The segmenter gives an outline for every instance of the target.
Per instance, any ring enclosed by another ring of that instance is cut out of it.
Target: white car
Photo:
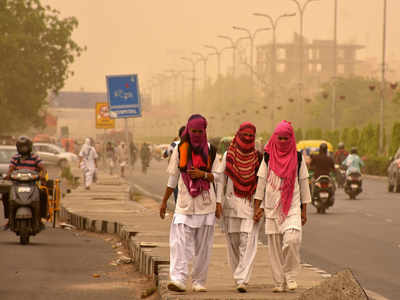
[[[76,165],[78,161],[78,156],[75,154],[70,152],[66,152],[65,150],[58,146],[53,144],[47,143],[34,143],[33,146],[35,150],[39,155],[43,161],[48,161],[48,163],[55,163],[60,166],[65,163],[67,163],[70,165]]]

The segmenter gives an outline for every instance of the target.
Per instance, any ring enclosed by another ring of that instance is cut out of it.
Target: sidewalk
[[[216,225],[213,250],[208,274],[207,293],[192,293],[190,283],[187,284],[188,292],[184,293],[169,292],[166,288],[169,269],[169,229],[172,217],[171,211],[164,221],[159,218],[159,203],[152,199],[135,194],[135,201],[129,200],[129,188],[127,183],[117,177],[113,177],[104,173],[100,173],[98,183],[93,185],[90,191],[86,191],[81,187],[74,191],[63,199],[61,215],[78,228],[100,232],[117,233],[122,238],[139,270],[156,281],[162,299],[286,299],[297,299],[303,291],[316,285],[329,275],[309,265],[304,265],[298,279],[299,288],[294,292],[289,292],[277,294],[271,292],[273,286],[272,281],[266,246],[260,243],[257,254],[248,293],[238,293],[235,288],[227,258],[226,242],[224,236]]]

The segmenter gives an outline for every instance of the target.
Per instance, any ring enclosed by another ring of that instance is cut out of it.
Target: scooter
[[[356,196],[360,194],[362,191],[362,177],[361,173],[356,171],[351,171],[346,177],[346,182],[344,188],[345,194],[349,195],[350,199],[356,199]]]
[[[346,181],[346,169],[344,167],[337,164],[335,164],[335,169],[336,181],[338,184],[338,188],[344,188],[344,185]]]
[[[10,203],[10,230],[16,233],[16,235],[20,237],[20,243],[24,245],[29,243],[30,237],[35,235],[42,230],[40,219],[43,214],[43,209],[47,210],[47,203],[42,203],[41,202],[40,194],[40,190],[37,184],[39,180],[39,173],[31,170],[23,169],[14,171],[11,175],[12,186],[11,184],[9,203]],[[42,211],[41,208],[41,203],[42,204]],[[44,209],[43,205],[46,205]]]
[[[312,204],[317,209],[317,213],[324,214],[328,208],[334,204],[334,196],[335,190],[334,183],[330,176],[322,175],[316,179],[313,183]]]

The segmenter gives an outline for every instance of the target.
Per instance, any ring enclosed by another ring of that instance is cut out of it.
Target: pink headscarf
[[[298,165],[297,156],[296,143],[293,129],[290,122],[282,121],[276,127],[273,134],[265,148],[265,152],[269,153],[269,160],[268,164],[269,170],[271,170],[279,177],[283,180],[280,188],[281,194],[281,199],[280,204],[283,221],[287,216],[291,206],[297,173],[297,163]],[[287,137],[287,140],[279,140],[278,137]]]
[[[191,148],[186,159],[187,161],[185,168],[180,170],[183,181],[187,187],[190,194],[193,197],[199,196],[202,192],[210,189],[210,182],[204,178],[192,179],[186,170],[193,168],[192,167],[203,170],[207,170],[209,157],[209,150],[206,130],[207,126],[207,121],[203,116],[196,114],[190,117],[186,126],[185,130],[182,135],[182,142],[180,148],[186,141],[190,143]],[[204,130],[201,135],[191,133],[191,129]]]
[[[197,154],[201,154],[206,164],[208,157],[208,142],[206,129],[207,127],[207,120],[202,116],[198,114],[193,114],[189,119],[185,129],[181,137],[189,136],[189,140],[193,151]],[[203,134],[200,136],[192,134],[191,129],[203,130]]]

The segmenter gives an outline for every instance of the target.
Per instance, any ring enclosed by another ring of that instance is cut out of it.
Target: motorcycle
[[[43,213],[44,209],[47,212],[47,203],[41,203],[40,190],[37,184],[39,180],[39,173],[29,170],[23,169],[14,171],[11,175],[11,179],[12,183],[10,191],[10,196],[9,201],[11,210],[10,219],[10,230],[16,233],[16,235],[20,237],[20,243],[24,245],[29,243],[30,236],[34,236],[42,230],[40,223],[40,219],[45,213]],[[36,216],[40,216],[38,220]]]
[[[346,182],[344,188],[346,194],[349,195],[350,199],[356,199],[356,196],[362,192],[362,176],[360,172],[356,171],[351,171],[346,177]]]
[[[337,164],[335,164],[336,181],[338,184],[338,188],[344,188],[344,185],[346,181],[346,169],[344,167]]]
[[[316,179],[313,183],[313,187],[312,189],[313,193],[312,198],[312,203],[314,207],[316,207],[318,213],[324,214],[326,210],[334,204],[334,196],[335,190],[334,183],[330,176],[322,175]]]

